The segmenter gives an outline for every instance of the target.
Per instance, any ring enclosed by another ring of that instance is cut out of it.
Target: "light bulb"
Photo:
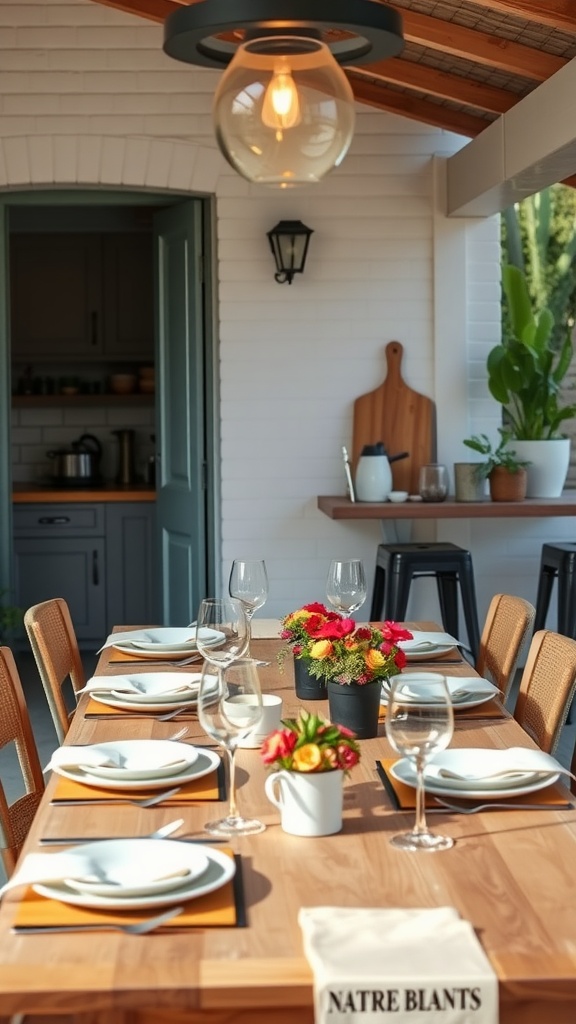
[[[277,131],[293,128],[301,122],[300,97],[289,68],[288,64],[279,64],[266,90],[263,103],[261,116],[264,125]]]
[[[250,181],[284,188],[319,181],[343,160],[352,139],[355,115],[353,94],[349,82],[326,45],[316,39],[296,36],[270,36],[252,40],[238,47],[216,90],[213,109],[216,138],[223,155],[235,170]]]

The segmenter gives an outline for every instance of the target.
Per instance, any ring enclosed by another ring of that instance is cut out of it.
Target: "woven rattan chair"
[[[519,597],[503,594],[496,594],[491,600],[481,637],[478,656],[475,666],[476,670],[480,675],[490,679],[501,691],[503,699],[507,700],[514,678],[515,669],[522,646],[532,626],[536,610],[529,602]]]
[[[514,714],[516,720],[544,752],[554,753],[576,689],[576,640],[551,631],[543,630],[535,633],[531,643],[525,668],[522,677]]]
[[[64,687],[69,679],[74,693],[85,686],[85,675],[68,606],[62,598],[55,598],[30,607],[25,614],[24,622],[38,669],[46,694],[59,742],[62,743],[68,730],[73,711],[68,710],[64,696]]]
[[[9,806],[3,786],[0,781],[0,851],[4,867],[8,877],[12,872],[41,799],[44,788],[43,777],[23,691],[12,652],[6,647],[0,647],[0,749],[14,742],[26,791]]]

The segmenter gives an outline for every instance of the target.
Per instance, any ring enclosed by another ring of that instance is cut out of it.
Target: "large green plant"
[[[560,437],[559,427],[563,421],[576,416],[576,404],[560,405],[560,385],[568,370],[573,356],[573,348],[570,338],[567,334],[557,350],[553,343],[554,318],[548,306],[534,313],[525,275],[517,266],[505,265],[502,272],[503,286],[507,302],[509,329],[501,344],[491,350],[487,363],[489,389],[492,395],[505,409],[507,430],[516,440],[540,440]]]

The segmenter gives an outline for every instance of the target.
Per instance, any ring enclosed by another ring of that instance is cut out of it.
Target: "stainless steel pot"
[[[81,482],[90,482],[99,480],[102,449],[99,441],[94,435],[84,434],[78,440],[73,442],[70,449],[47,451],[47,457],[54,460],[54,467],[53,478],[58,482],[74,484]]]

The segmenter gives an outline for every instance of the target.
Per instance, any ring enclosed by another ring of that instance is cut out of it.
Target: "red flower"
[[[402,649],[398,649],[394,659],[395,664],[398,669],[403,669],[407,662],[406,653]]]
[[[393,621],[387,620],[378,627],[382,633],[386,640],[390,640],[393,644],[397,644],[398,641],[412,639],[413,635],[410,631],[403,628]]]
[[[337,619],[337,620],[324,623],[314,634],[316,639],[325,639],[338,640],[350,635],[354,632],[356,624],[354,620],[350,619]]]
[[[365,627],[359,627],[356,631],[355,637],[360,641],[363,640],[371,641],[372,633],[371,628]]]
[[[329,615],[328,611],[324,605],[318,602],[316,602],[303,606],[303,610],[308,612],[315,613],[323,615]]]
[[[339,765],[344,769],[349,769],[355,766],[359,761],[359,756],[357,752],[344,744],[340,744],[337,748],[336,752]],[[343,727],[339,726],[341,732]]]
[[[304,632],[313,638],[317,638],[319,629],[324,625],[325,617],[319,614],[312,614],[310,618],[304,621],[301,625]]]
[[[295,748],[298,738],[294,732],[288,729],[273,732],[263,743],[261,749],[262,758],[265,764],[270,764],[274,762],[278,759],[288,757]]]

